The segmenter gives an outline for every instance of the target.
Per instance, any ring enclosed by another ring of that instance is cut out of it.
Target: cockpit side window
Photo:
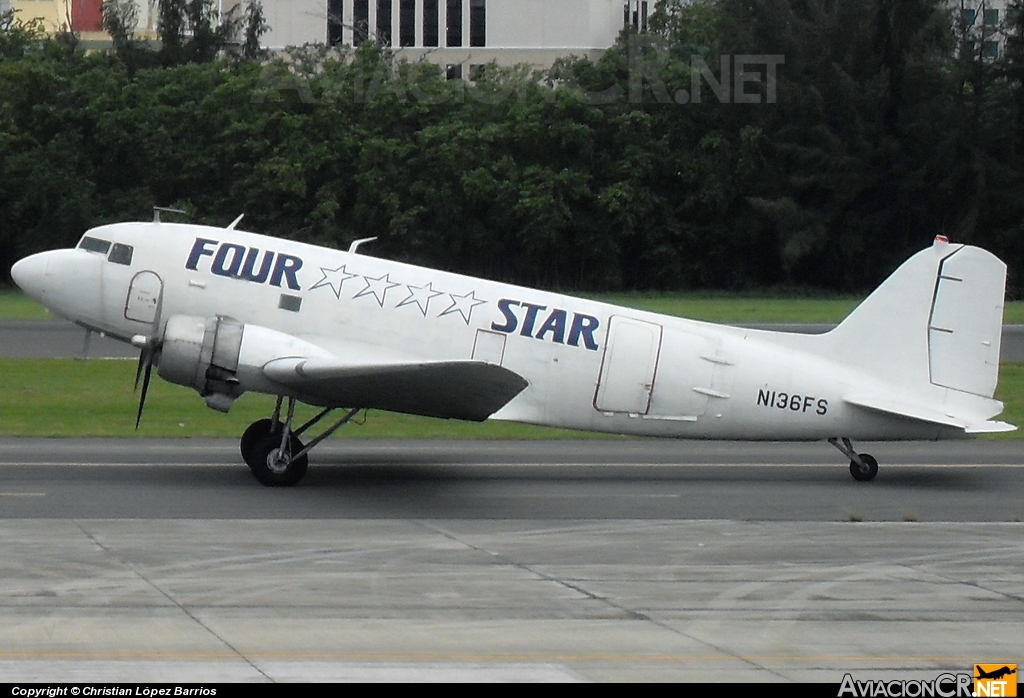
[[[109,255],[108,260],[113,263],[124,265],[130,265],[132,260],[133,252],[133,247],[125,244],[115,243],[112,248]]]
[[[83,249],[90,252],[94,252],[106,255],[111,246],[111,242],[105,240],[84,236],[78,244],[78,249]]]

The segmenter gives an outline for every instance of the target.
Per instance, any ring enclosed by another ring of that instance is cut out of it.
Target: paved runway
[[[842,455],[826,443],[782,444],[693,442],[662,440],[457,442],[445,441],[370,441],[334,439],[313,451],[308,477],[295,489],[269,490],[257,484],[241,460],[235,440],[0,439],[0,518],[98,518],[193,519],[250,518],[255,511],[263,519],[388,519],[399,518],[513,520],[543,519],[560,520],[621,519],[625,520],[884,521],[1014,522],[1024,518],[1024,462],[1020,445],[1012,442],[960,442],[897,444],[857,444],[859,450],[872,452],[881,463],[878,479],[865,485],[852,480]]]
[[[63,320],[0,320],[0,358],[39,357],[66,358],[82,356],[83,352],[85,332],[82,328]],[[137,357],[139,351],[129,345],[94,334],[89,340],[88,355],[92,357],[105,358]],[[1002,361],[1024,361],[1024,325],[1004,325],[1000,352]],[[746,326],[789,332],[820,333],[832,328],[827,324],[788,323],[784,324],[763,324]]]
[[[2,439],[0,447],[0,675],[8,681],[191,681],[393,680],[558,681],[665,680],[840,681],[846,671],[859,680],[933,678],[942,671],[968,671],[974,662],[1020,662],[1024,613],[1024,472],[1018,445],[999,442],[864,445],[883,463],[877,481],[857,484],[829,445],[715,444],[657,441],[451,443],[334,441],[313,456],[309,477],[294,489],[272,490],[255,484],[230,440],[32,440]]]

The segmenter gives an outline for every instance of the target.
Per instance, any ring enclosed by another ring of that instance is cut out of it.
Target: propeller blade
[[[136,421],[135,429],[138,429],[141,419],[151,377],[152,367],[152,353],[150,352],[145,363],[145,368]],[[141,359],[140,361],[140,370],[141,368]]]
[[[135,379],[133,392],[138,390],[140,378],[143,372],[144,365],[150,363],[148,356],[149,352],[148,348],[143,348],[140,354]]]

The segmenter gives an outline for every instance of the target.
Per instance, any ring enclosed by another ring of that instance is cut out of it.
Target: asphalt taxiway
[[[1018,446],[1001,441],[924,444],[859,444],[882,462],[878,478],[869,484],[852,481],[839,454],[827,445],[719,444],[642,440],[583,442],[445,442],[332,440],[312,456],[309,476],[295,488],[274,490],[255,484],[231,440],[80,440],[2,439],[0,453],[0,675],[8,681],[189,681],[397,680],[554,681],[668,680],[839,681],[848,671],[857,679],[933,678],[942,671],[969,671],[974,662],[1020,662],[1024,613],[1024,462]]]

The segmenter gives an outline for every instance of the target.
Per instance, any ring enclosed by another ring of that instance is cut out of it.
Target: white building
[[[1007,9],[1008,0],[952,0],[950,4],[952,10],[954,26],[958,39],[965,39],[970,43],[973,55],[989,60],[994,60],[1000,56],[1005,49],[1007,37],[1014,19],[1009,13],[1013,11]]]
[[[503,64],[526,62],[545,66],[564,55],[595,55],[611,46],[627,22],[646,28],[647,18],[653,11],[655,0],[263,0],[264,13],[271,29],[263,40],[267,47],[275,49],[315,42],[356,45],[371,37],[414,60],[426,55],[430,61],[451,65],[482,64],[495,60]]]

